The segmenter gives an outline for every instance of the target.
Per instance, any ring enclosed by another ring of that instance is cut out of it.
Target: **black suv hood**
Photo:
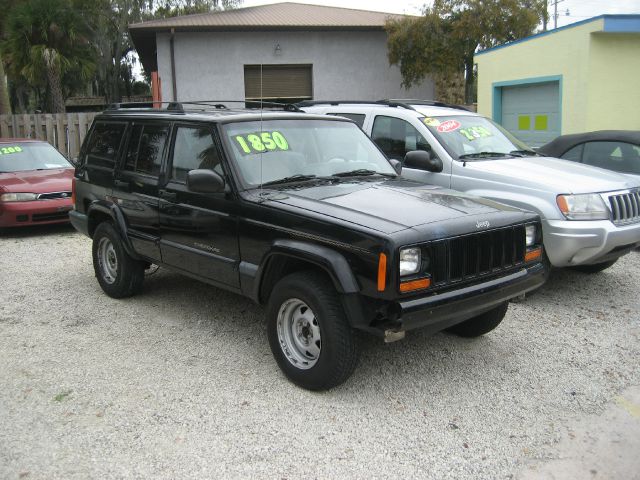
[[[272,202],[295,209],[301,209],[338,219],[389,234],[421,225],[468,216],[485,215],[503,211],[513,212],[518,210],[492,201],[429,185],[401,179],[385,179],[377,181],[368,180],[344,180],[336,184],[298,185],[294,187],[268,191],[267,197]]]

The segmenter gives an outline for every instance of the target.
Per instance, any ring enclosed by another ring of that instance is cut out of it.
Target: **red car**
[[[24,139],[0,139],[0,228],[40,224],[64,223],[69,221],[68,213],[72,208],[72,180],[74,168],[54,147],[43,141]]]

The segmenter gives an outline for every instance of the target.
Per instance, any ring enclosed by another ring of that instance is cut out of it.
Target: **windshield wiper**
[[[513,155],[517,155],[522,157],[529,156],[539,156],[541,155],[533,150],[525,149],[521,149],[519,150],[515,150],[508,152]]]
[[[500,152],[496,152],[482,151],[484,152],[479,152],[460,155],[459,154],[458,159],[472,158],[493,157],[503,157],[512,156],[511,153]]]
[[[350,171],[335,173],[332,175],[335,177],[360,176],[380,175],[387,177],[395,177],[396,175],[388,173],[383,173],[368,169],[358,169]]]
[[[289,183],[310,180],[318,178],[316,175],[310,174],[304,175],[306,174],[297,174],[290,176],[279,179],[266,182],[262,184],[263,186],[274,185]]]

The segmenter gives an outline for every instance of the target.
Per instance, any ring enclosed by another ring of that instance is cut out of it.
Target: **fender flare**
[[[360,288],[348,262],[343,255],[328,247],[312,243],[295,240],[277,240],[272,243],[272,247],[263,259],[256,275],[256,280],[253,294],[254,298],[259,300],[264,279],[269,270],[273,258],[279,256],[286,256],[305,261],[320,267],[329,275],[338,293],[343,294],[358,293]]]
[[[89,206],[87,210],[87,216],[89,220],[89,226],[91,223],[91,217],[93,212],[99,212],[110,217],[113,222],[114,227],[120,236],[123,245],[128,255],[137,260],[142,260],[135,251],[131,243],[127,234],[128,229],[125,217],[118,206],[116,204],[102,200],[94,200]],[[92,237],[93,233],[90,228]]]

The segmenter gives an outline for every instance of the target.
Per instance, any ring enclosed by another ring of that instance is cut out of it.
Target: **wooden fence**
[[[97,112],[88,112],[86,113],[49,114],[30,114],[0,115],[0,138],[29,138],[45,140],[55,147],[68,158],[73,159],[78,156],[80,147]]]

